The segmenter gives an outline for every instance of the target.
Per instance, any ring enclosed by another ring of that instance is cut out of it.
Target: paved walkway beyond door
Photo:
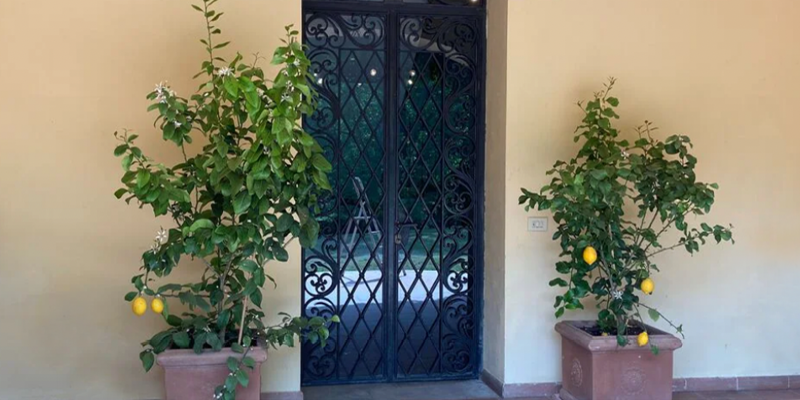
[[[303,388],[304,400],[495,400],[500,398],[481,381],[451,381],[446,382],[389,384],[353,385],[309,387]],[[673,400],[800,400],[800,390],[788,390],[784,391],[753,391],[731,392],[686,392],[674,394]],[[516,399],[519,400],[552,400],[548,398],[536,398]]]

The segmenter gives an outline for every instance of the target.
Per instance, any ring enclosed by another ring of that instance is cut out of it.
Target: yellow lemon
[[[649,337],[647,333],[648,332],[643,332],[638,335],[637,340],[638,346],[641,347],[646,346],[649,342]]]
[[[609,336],[607,332],[602,332],[601,335],[602,336],[604,337]]]
[[[654,290],[654,282],[649,278],[647,278],[642,281],[640,288],[645,294],[651,295]]]
[[[586,263],[590,265],[594,264],[596,261],[598,257],[597,252],[592,246],[587,246],[589,247],[586,247],[583,253],[583,258]]]
[[[132,310],[135,315],[140,316],[144,314],[146,312],[147,308],[147,302],[143,297],[139,296],[137,296],[132,302]]]
[[[156,297],[152,300],[151,304],[151,308],[153,312],[157,314],[161,314],[163,312],[164,308],[164,303],[161,297]]]

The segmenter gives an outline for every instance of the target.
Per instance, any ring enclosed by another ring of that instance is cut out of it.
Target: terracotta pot
[[[562,336],[562,387],[560,394],[563,400],[672,400],[673,351],[681,347],[682,343],[678,338],[660,330],[647,326],[651,343],[660,349],[658,356],[651,353],[650,346],[640,347],[636,346],[636,336],[629,336],[629,346],[619,347],[615,337],[594,337],[580,328],[596,325],[595,321],[565,321],[557,324],[555,328]]]
[[[242,355],[227,348],[218,352],[208,351],[198,355],[192,350],[167,350],[157,356],[157,363],[163,367],[165,374],[166,400],[187,400],[212,399],[217,386],[223,384],[229,373],[227,362],[228,357],[241,357]],[[237,400],[259,400],[261,392],[261,365],[267,358],[267,353],[263,348],[253,347],[247,355],[257,362],[254,370],[245,369],[249,374],[249,385],[245,388],[239,386],[236,396]]]

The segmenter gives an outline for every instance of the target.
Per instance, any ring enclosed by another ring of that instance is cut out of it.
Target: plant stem
[[[235,259],[236,254],[233,252],[224,272],[220,277],[219,284],[219,289],[222,293],[222,298],[217,305],[217,318],[219,318],[226,300],[225,286],[227,277],[231,270]],[[224,345],[224,340],[227,328],[227,326],[223,326],[221,330],[219,336]]]
[[[245,318],[248,306],[248,303],[249,297],[245,297],[243,308],[239,331],[237,344],[241,345],[242,341],[244,326]]]
[[[681,334],[681,336],[685,338],[681,327],[675,325],[672,321],[667,318],[659,311],[640,302],[637,304],[649,310],[652,310],[658,313],[661,318],[663,319],[680,334]]]

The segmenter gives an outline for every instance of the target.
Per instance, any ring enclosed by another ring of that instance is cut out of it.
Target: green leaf
[[[124,188],[122,188],[115,191],[114,196],[118,199],[122,198],[127,192],[128,194],[128,190]]]
[[[247,387],[249,383],[249,379],[247,373],[243,370],[239,369],[236,373],[236,377],[238,381],[239,384],[243,387]]]
[[[619,101],[617,98],[613,97],[608,97],[606,100],[608,104],[609,104],[614,107],[616,107],[619,105]]]
[[[152,351],[148,350],[146,350],[140,353],[140,359],[142,363],[143,367],[146,372],[150,370],[154,364],[155,360],[155,357]]]
[[[219,337],[215,334],[208,334],[206,337],[206,343],[210,345],[214,350],[220,350],[222,347],[222,343]]]
[[[319,170],[327,173],[332,171],[332,166],[325,157],[318,153],[313,156],[311,160],[312,164]]]
[[[131,165],[133,161],[133,158],[131,154],[127,154],[122,160],[122,166],[125,171],[129,170]]]
[[[568,285],[566,281],[564,279],[560,278],[555,278],[549,282],[549,286],[556,286],[565,287]]]
[[[251,204],[252,198],[249,192],[245,191],[241,191],[235,198],[233,202],[234,210],[235,214],[242,214],[246,212],[249,208]]]
[[[128,149],[128,145],[126,144],[122,144],[118,146],[117,146],[114,151],[114,155],[118,157],[125,153],[127,150]]]
[[[230,96],[234,98],[238,97],[239,86],[238,81],[234,78],[228,77],[223,78],[223,85],[226,90],[230,95]]]
[[[324,327],[320,327],[318,331],[322,342],[326,341],[329,338],[330,334],[329,330],[326,327],[322,326]]]
[[[294,217],[290,214],[285,213],[279,218],[276,224],[276,230],[279,232],[287,232],[295,222]]]
[[[289,257],[288,252],[284,249],[280,247],[274,249],[273,254],[274,252],[274,256],[277,261],[284,262],[288,261]]]
[[[133,292],[129,292],[125,295],[124,299],[129,302],[133,300],[138,294],[138,292],[132,291]]]
[[[227,366],[229,370],[229,371],[233,372],[238,370],[239,368],[239,362],[237,358],[231,356],[227,358]]]
[[[253,368],[255,367],[255,360],[252,358],[248,356],[243,358],[242,362],[246,367]]]
[[[590,172],[591,176],[595,179],[597,180],[601,180],[607,177],[608,177],[608,173],[605,170],[601,169],[595,169]]]
[[[166,317],[166,320],[169,325],[175,327],[180,327],[182,324],[182,319],[179,317],[170,314],[170,315]]]
[[[149,171],[144,169],[142,169],[137,172],[137,185],[139,188],[143,188],[150,181],[151,175]]]
[[[190,343],[190,339],[188,333],[184,331],[180,331],[173,334],[172,337],[173,342],[179,347],[182,348],[188,348]]]
[[[207,336],[213,336],[212,334],[208,334],[208,333],[203,332],[201,333],[196,335],[194,339],[195,339],[193,349],[196,354],[200,354],[203,352],[203,348],[206,342],[207,338]]]
[[[335,315],[330,318],[331,322],[336,323],[340,323],[341,321],[340,317],[337,315]]]
[[[207,219],[198,219],[193,223],[189,229],[190,232],[193,233],[201,229],[210,229],[214,227],[214,226],[213,222]]]
[[[246,272],[253,273],[259,268],[258,264],[254,261],[250,259],[248,259],[239,264],[239,268]]]
[[[656,310],[651,308],[647,310],[650,317],[652,320],[657,322],[658,321],[660,317],[660,313]]]

